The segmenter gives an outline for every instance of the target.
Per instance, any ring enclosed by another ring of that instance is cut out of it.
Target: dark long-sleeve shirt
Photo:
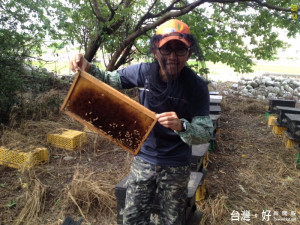
[[[169,88],[169,92],[164,93],[168,88],[168,84],[160,79],[159,74],[159,68],[157,63],[143,63],[134,65],[121,70],[111,72],[103,71],[92,65],[88,72],[104,82],[117,89],[127,89],[135,87],[139,87],[139,99],[141,104],[153,111],[157,113],[175,111],[180,119],[186,122],[187,126],[186,132],[174,131],[157,123],[154,128],[150,133],[141,150],[138,156],[144,160],[155,165],[166,166],[182,166],[190,163],[191,155],[191,145],[206,143],[210,140],[213,132],[213,125],[209,115],[209,94],[206,83],[204,79],[195,74],[191,69],[185,67],[177,81],[172,84]]]

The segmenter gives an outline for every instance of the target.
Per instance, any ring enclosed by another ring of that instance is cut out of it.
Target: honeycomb
[[[127,96],[117,91],[104,83],[89,75],[83,72],[80,72],[77,79],[75,78],[73,85],[62,108],[75,114],[74,118],[81,122],[85,122],[101,134],[108,138],[127,150],[136,155],[142,144],[155,124],[156,120],[155,113],[149,110]]]

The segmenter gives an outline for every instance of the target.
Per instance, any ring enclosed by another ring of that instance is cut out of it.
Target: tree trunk
[[[88,46],[84,56],[90,63],[96,54],[100,46],[101,42],[101,35],[97,34],[97,36],[95,36]]]

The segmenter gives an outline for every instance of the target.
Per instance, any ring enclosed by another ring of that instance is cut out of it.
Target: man
[[[102,71],[92,65],[80,54],[76,55],[74,59],[70,61],[70,67],[74,72],[80,68],[90,73],[115,88],[122,89],[139,87],[139,99],[141,104],[155,112],[158,122],[152,130],[137,156],[133,160],[130,173],[127,181],[128,185],[123,219],[123,223],[133,225],[149,224],[153,197],[156,193],[159,200],[161,212],[161,224],[179,225],[183,223],[187,196],[187,189],[190,173],[191,145],[196,144],[207,143],[212,136],[213,126],[209,114],[209,94],[206,82],[187,67],[186,63],[193,51],[197,53],[197,42],[190,33],[189,27],[184,23],[175,19],[171,19],[158,27],[156,34],[151,39],[150,44],[151,50],[155,58],[155,62],[133,65],[118,71],[108,72]]]

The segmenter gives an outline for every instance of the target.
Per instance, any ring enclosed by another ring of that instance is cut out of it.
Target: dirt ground
[[[123,149],[92,132],[87,132],[88,143],[73,151],[64,150],[46,144],[46,135],[60,128],[84,130],[84,126],[64,114],[50,115],[41,120],[24,120],[18,128],[3,126],[0,132],[1,136],[0,146],[7,146],[12,149],[19,148],[26,151],[31,146],[48,147],[49,161],[29,170],[19,170],[4,166],[0,166],[0,225],[22,224],[31,225],[60,225],[66,216],[70,216],[75,220],[83,219],[82,225],[116,225],[116,199],[114,193],[115,185],[127,175],[133,156]],[[253,225],[268,224],[300,224],[300,170],[296,168],[296,150],[286,148],[282,138],[272,134],[272,128],[267,126],[267,121],[265,117],[267,102],[246,99],[236,96],[232,97],[223,96],[220,126],[220,136],[217,141],[217,149],[209,153],[208,173],[206,179],[206,194],[205,199],[197,203],[197,209],[203,212],[202,225],[253,224]],[[222,88],[227,88],[223,83]]]
[[[256,101],[248,99],[226,97],[222,105],[223,112],[221,116],[221,134],[220,138],[217,142],[218,146],[218,150],[210,154],[210,163],[208,167],[207,186],[208,193],[203,205],[199,208],[205,212],[202,224],[296,224],[300,224],[300,199],[299,195],[300,187],[300,171],[296,167],[297,150],[293,149],[287,149],[282,137],[272,134],[272,127],[268,127],[265,115],[267,102]],[[287,222],[283,220],[292,220]]]

